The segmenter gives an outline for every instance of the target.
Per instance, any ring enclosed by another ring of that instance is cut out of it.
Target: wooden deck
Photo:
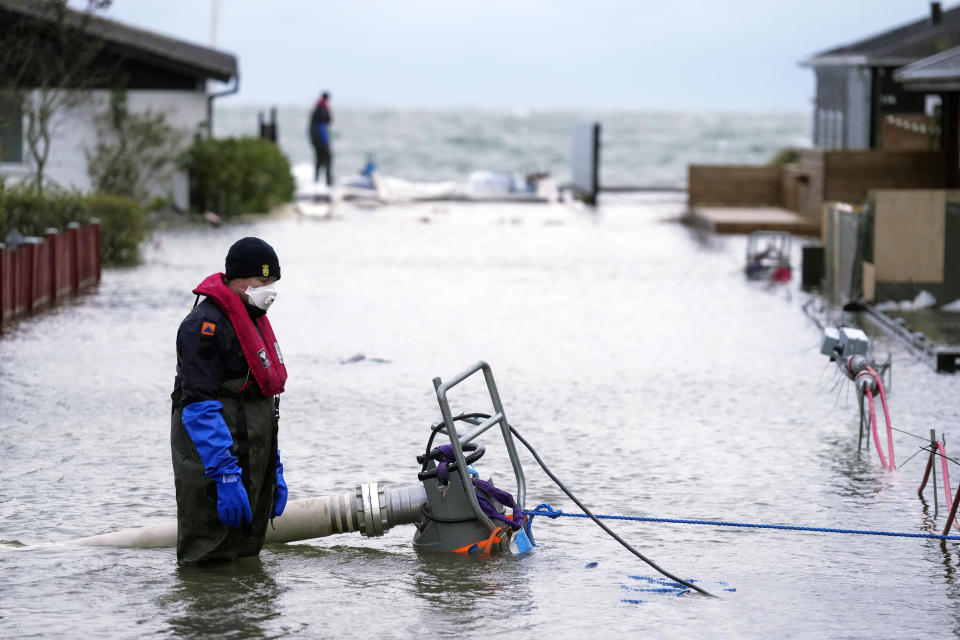
[[[819,221],[777,207],[729,207],[697,206],[690,213],[690,223],[709,229],[719,234],[746,234],[761,230],[789,232],[796,235],[820,236],[820,226]]]

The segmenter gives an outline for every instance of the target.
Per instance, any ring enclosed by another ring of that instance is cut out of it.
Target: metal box
[[[845,357],[857,354],[866,356],[869,344],[869,339],[865,333],[860,329],[851,327],[842,327],[839,332],[840,334],[840,343],[842,347],[842,353]]]

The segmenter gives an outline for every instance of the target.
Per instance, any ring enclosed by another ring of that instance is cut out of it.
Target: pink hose
[[[867,365],[866,370],[874,376],[878,388],[885,417],[888,440],[889,466],[891,470],[895,469],[895,462],[893,445],[892,428],[891,420],[887,402],[885,397],[885,393],[880,375],[871,367]]]
[[[869,410],[874,443],[884,470],[889,468],[878,439],[876,414],[873,395],[869,388],[864,388],[869,402]]]
[[[936,442],[942,465],[943,483],[946,501],[946,504],[952,506],[953,502],[950,486],[947,461],[945,451],[943,446],[940,441]],[[955,517],[954,522],[956,527],[960,529],[960,521],[959,523]]]

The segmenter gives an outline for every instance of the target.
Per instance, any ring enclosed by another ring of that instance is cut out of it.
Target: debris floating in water
[[[366,360],[377,363],[389,363],[392,362],[388,359],[376,357],[372,357],[368,358],[364,353],[357,353],[345,359],[340,361],[340,365],[360,362]]]

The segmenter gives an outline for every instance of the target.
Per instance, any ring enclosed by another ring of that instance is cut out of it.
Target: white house
[[[44,178],[67,188],[90,189],[85,152],[94,148],[98,137],[94,117],[108,108],[111,90],[122,89],[127,92],[127,103],[130,113],[163,112],[168,122],[185,133],[185,143],[212,130],[212,103],[214,99],[237,91],[239,79],[236,57],[228,53],[185,42],[101,18],[88,18],[79,12],[69,10],[67,20],[82,27],[82,36],[96,43],[98,67],[110,70],[91,86],[82,87],[84,99],[75,106],[59,110],[52,122],[52,140]],[[4,77],[0,77],[0,174],[14,180],[32,174],[32,161],[25,138],[26,122],[23,103],[10,92],[4,93]],[[29,20],[35,26],[51,19],[38,11],[35,0],[0,0],[0,32],[11,30]],[[184,170],[177,170],[150,185],[151,194],[172,199],[177,207],[187,208],[189,196],[189,181]],[[225,83],[225,90],[213,93],[207,89],[210,80]],[[38,91],[30,91],[30,75],[26,73],[26,100],[36,100]]]

